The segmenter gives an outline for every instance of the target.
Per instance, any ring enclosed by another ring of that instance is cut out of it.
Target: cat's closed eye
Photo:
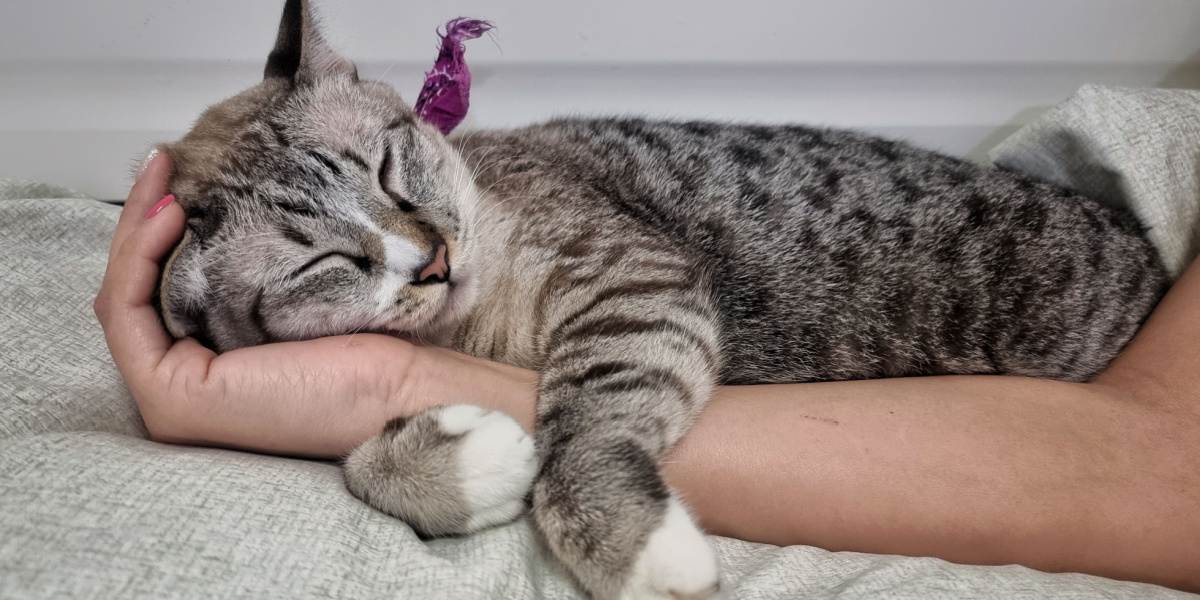
[[[359,270],[365,273],[370,271],[371,267],[371,261],[369,257],[364,255],[354,255],[336,251],[332,251],[318,255],[306,262],[300,267],[290,274],[291,279],[297,277],[317,267],[330,262],[339,262],[351,264]]]

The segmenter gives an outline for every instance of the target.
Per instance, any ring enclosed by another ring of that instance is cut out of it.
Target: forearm
[[[809,543],[836,549],[931,555],[964,562],[1020,563],[1049,570],[1072,570],[1200,589],[1200,415],[1200,265],[1197,261],[1176,284],[1135,339],[1094,385],[997,377],[938,377],[855,382],[721,388],[664,466],[667,477],[683,493],[711,532],[782,544]],[[183,230],[184,213],[171,203],[153,220],[141,216],[165,194],[169,163],[160,156],[135,187],[114,236],[112,262],[94,306],[109,345],[154,440],[330,458],[343,456],[396,416],[408,416],[434,404],[469,403],[505,411],[532,431],[537,374],[435,348],[417,348],[390,337],[362,335],[243,349],[218,357],[191,341],[172,342],[150,303],[160,261]]]
[[[325,338],[300,344],[287,343],[270,346],[271,352],[238,350],[212,358],[203,368],[190,369],[191,377],[170,376],[169,386],[173,400],[150,412],[143,406],[142,415],[154,439],[172,443],[224,447],[276,454],[321,458],[338,458],[379,430],[396,409],[392,392],[405,382],[393,373],[404,373],[413,356],[404,343],[379,336]],[[173,349],[162,362],[159,369],[169,374],[182,369],[169,363],[176,360]],[[352,360],[346,351],[350,345],[368,345],[370,352],[355,353]],[[362,372],[366,376],[340,376]],[[368,356],[374,362],[362,362]]]
[[[667,478],[683,495],[709,532],[782,545],[803,543],[833,549],[934,556],[967,563],[1018,563],[1053,571],[1078,571],[1199,588],[1200,581],[1186,579],[1200,559],[1194,522],[1200,479],[1180,480],[1197,462],[1193,444],[1164,444],[1163,438],[1196,426],[1192,413],[1171,414],[1133,402],[1113,388],[1022,378],[970,376],[783,385],[722,386],[664,465]],[[198,438],[204,443],[294,455],[340,457],[379,430],[387,419],[438,403],[471,403],[507,412],[529,430],[533,428],[536,373],[433,348],[400,351],[378,352],[386,364],[353,366],[403,375],[370,390],[345,390],[339,406],[292,397],[289,410],[263,407],[275,414],[271,429],[238,425],[264,422],[253,405],[220,409]],[[279,374],[317,384],[319,373]]]
[[[473,404],[507,412],[532,429],[536,373],[436,348],[416,347],[396,339],[373,334],[324,338],[302,343],[277,344],[250,351],[235,351],[216,357],[206,368],[193,370],[204,375],[170,382],[174,397],[184,399],[168,404],[168,415],[143,414],[154,438],[164,442],[243,449],[274,454],[321,458],[341,458],[381,429],[390,418],[411,415],[433,405],[457,403]],[[175,365],[163,364],[163,372],[172,373]]]
[[[1018,563],[1050,571],[1078,571],[1193,588],[1200,587],[1194,565],[1200,564],[1200,534],[1196,507],[1200,505],[1200,463],[1195,440],[1166,441],[1200,429],[1196,412],[1156,406],[1133,398],[1117,387],[1012,377],[961,376],[785,385],[720,387],[693,427],[664,464],[664,472],[711,533],[783,545],[804,543],[832,549],[933,556],[960,562],[987,564]],[[442,351],[429,356],[431,381],[449,379],[462,386],[463,399],[506,411],[532,431],[536,374]],[[480,379],[461,377],[474,364]]]
[[[1137,338],[1095,385],[1020,378],[969,376],[721,388],[664,465],[667,478],[678,488],[710,532],[778,544],[808,543],[828,548],[931,556],[971,563],[1018,563],[1047,570],[1071,570],[1200,590],[1200,513],[1200,414],[1196,400],[1200,369],[1193,347],[1200,335],[1200,267],[1194,267],[1165,300]],[[381,357],[379,364],[342,365],[373,374],[349,379],[380,382],[380,386],[331,394],[341,403],[307,401],[303,395],[237,406],[210,405],[206,431],[180,440],[290,454],[338,457],[378,431],[387,419],[441,403],[471,403],[507,412],[532,431],[537,374],[435,348],[412,348],[401,344],[368,354]],[[319,375],[282,372],[307,383],[301,388],[319,390]],[[386,343],[386,337],[360,336],[362,343]],[[276,373],[273,364],[240,372]],[[336,358],[337,350],[305,347]]]
[[[935,556],[958,562],[991,564],[1018,563],[1050,571],[1078,571],[1185,587],[1200,587],[1197,515],[1200,481],[1195,475],[1195,443],[1165,444],[1164,438],[1196,427],[1194,414],[1167,415],[1130,401],[1120,392],[1099,386],[1007,377],[930,377],[893,380],[721,388],[665,465],[666,476],[682,493],[710,533],[777,544],[810,544],[830,549]]]
[[[935,556],[954,561],[987,564],[1018,563],[1050,571],[1079,571],[1197,589],[1193,566],[1200,563],[1196,508],[1200,503],[1197,445],[1193,440],[1163,441],[1200,428],[1193,412],[1172,412],[1133,402],[1115,388],[1011,377],[932,377],[888,380],[721,388],[663,467],[709,532],[781,545],[805,543],[831,549]],[[532,431],[536,374],[431,347],[409,352],[400,346],[380,348],[381,364],[329,365],[399,374],[394,378],[375,375],[379,388],[333,391],[320,389],[321,373],[278,372],[270,363],[258,366],[320,396],[343,398],[342,403],[309,402],[303,394],[275,400],[288,406],[253,403],[232,406],[210,405],[211,415],[197,416],[204,429],[173,440],[304,456],[341,457],[379,430],[388,419],[437,403],[463,402],[505,411]],[[271,379],[248,382],[270,395]],[[240,385],[237,381],[220,381],[219,362],[211,384]],[[388,344],[375,338],[359,342]]]
[[[1200,397],[1200,264],[1197,260],[1176,283],[1135,338],[1107,370],[1090,385],[1011,377],[937,377],[720,389],[666,465],[665,474],[685,494],[711,532],[781,544],[808,543],[828,548],[935,556],[972,563],[1018,563],[1050,571],[1076,571],[1200,590]]]

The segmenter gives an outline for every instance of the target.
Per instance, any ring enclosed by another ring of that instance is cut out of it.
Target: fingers
[[[130,386],[137,385],[152,371],[170,347],[172,340],[163,327],[151,300],[160,272],[160,262],[182,235],[185,217],[178,204],[171,202],[149,219],[144,216],[148,206],[155,206],[149,194],[161,192],[165,173],[162,169],[165,163],[158,163],[158,172],[147,172],[141,181],[147,183],[130,194],[131,202],[122,218],[125,230],[110,259],[109,267],[96,302],[96,310],[115,362]]]
[[[117,251],[128,236],[144,219],[146,212],[167,194],[171,169],[170,158],[164,153],[156,149],[139,175],[127,198],[114,234],[109,255],[110,262]]]

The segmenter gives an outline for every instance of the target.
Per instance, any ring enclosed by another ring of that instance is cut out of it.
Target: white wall
[[[730,2],[615,0],[596,2],[533,0],[523,2],[382,0],[343,2],[328,0],[322,4],[328,36],[370,76],[389,80],[411,99],[435,51],[434,27],[459,14],[492,19],[500,28],[494,39],[472,42],[468,52],[476,77],[470,126],[501,126],[525,123],[564,113],[629,113],[767,121],[794,121],[865,128],[978,158],[988,145],[1085,82],[1200,87],[1200,0],[741,0]],[[177,137],[203,107],[255,81],[272,39],[281,1],[188,0],[4,0],[0,7],[0,175],[28,177],[66,184],[101,197],[121,197],[127,185],[127,165],[154,141]]]

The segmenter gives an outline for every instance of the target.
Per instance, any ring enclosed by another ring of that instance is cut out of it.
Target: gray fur
[[[1066,189],[895,142],[850,132],[810,128],[628,119],[565,119],[516,130],[472,132],[448,140],[419,120],[388,86],[362,80],[316,38],[304,37],[302,57],[291,79],[270,68],[264,83],[207,111],[187,137],[168,148],[177,166],[172,188],[189,215],[188,232],[164,273],[161,297],[165,321],[175,336],[195,335],[216,349],[358,331],[405,333],[472,354],[540,370],[536,439],[540,469],[532,489],[533,515],[550,548],[596,597],[638,597],[629,587],[634,564],[672,497],[656,464],[692,423],[717,383],[794,382],[942,374],[1011,374],[1084,381],[1102,369],[1128,341],[1169,284],[1158,258],[1133,218]],[[425,454],[384,450],[377,437],[349,463],[348,484],[363,499],[436,534],[460,530],[462,514],[453,502],[454,463],[430,450],[427,464],[388,468],[389,461],[417,461]],[[387,234],[407,239],[415,265],[443,239],[449,250],[450,281],[430,285],[407,279],[381,300],[380,287],[405,277],[384,248]],[[310,260],[331,252],[339,253],[302,272]],[[421,494],[444,499],[422,507]]]
[[[461,436],[449,435],[440,429],[432,411],[427,411],[410,419],[398,418],[389,421],[380,434],[359,446],[345,461],[346,481],[351,492],[365,502],[406,522],[422,535],[435,536],[465,532],[472,514],[456,480],[447,476],[447,465],[456,464],[455,447]]]
[[[506,415],[469,405],[451,405],[431,408],[411,418],[397,418],[390,421],[380,434],[361,444],[345,460],[346,481],[351,492],[376,508],[402,519],[423,535],[434,536],[468,533],[510,521],[526,510],[525,498],[536,470],[536,457],[531,439],[519,425]]]

